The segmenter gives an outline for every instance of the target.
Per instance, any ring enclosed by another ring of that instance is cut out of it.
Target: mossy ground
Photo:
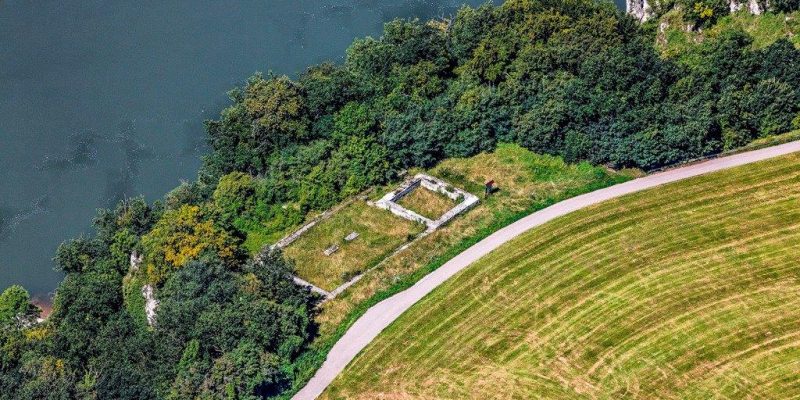
[[[692,179],[620,198],[573,213],[525,233],[448,281],[408,311],[365,349],[333,384],[323,398],[619,398],[790,398],[800,396],[796,377],[800,371],[800,213],[800,155],[792,155]]]

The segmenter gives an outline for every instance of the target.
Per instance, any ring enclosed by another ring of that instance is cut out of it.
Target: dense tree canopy
[[[736,29],[696,46],[692,51],[701,61],[692,66],[659,56],[651,35],[607,2],[511,0],[498,7],[463,8],[452,20],[427,22],[399,20],[386,24],[382,37],[358,39],[349,47],[344,65],[325,64],[308,69],[295,83],[284,77],[254,77],[232,95],[233,103],[217,121],[208,121],[212,147],[203,171],[212,186],[221,175],[240,170],[285,188],[268,201],[274,204],[295,204],[300,210],[323,209],[353,193],[387,179],[403,168],[431,165],[446,157],[467,156],[493,149],[498,141],[516,142],[532,150],[619,167],[651,169],[737,147],[759,137],[788,131],[797,126],[799,79],[795,61],[800,52],[784,40],[754,51],[749,37]],[[714,22],[711,17],[727,13],[727,2],[691,2],[687,19],[697,10],[699,20]],[[248,110],[273,110],[272,132],[287,132],[279,143],[261,137],[263,115]],[[683,3],[659,2],[664,11]]]
[[[51,316],[42,324],[35,323],[39,309],[31,304],[27,292],[16,285],[7,289],[0,296],[0,399],[44,398],[51,399],[91,398],[102,399],[195,398],[259,398],[280,392],[291,382],[290,365],[314,335],[313,315],[316,298],[305,288],[295,285],[291,277],[292,267],[277,253],[267,251],[246,261],[232,238],[236,231],[227,231],[201,212],[198,206],[184,205],[164,210],[159,203],[149,206],[139,198],[122,202],[115,210],[102,210],[96,220],[97,236],[65,242],[59,249],[55,262],[67,274],[57,291]],[[154,325],[138,315],[143,313],[142,285],[152,281],[159,303]],[[130,254],[144,251],[147,268],[135,269],[130,262]],[[230,203],[234,205],[241,186],[232,182],[227,189],[233,193]],[[223,211],[211,211],[217,220]]]
[[[149,281],[155,283],[163,282],[169,275],[171,271],[182,267],[192,260],[197,259],[202,255],[208,253],[214,254],[222,260],[230,264],[237,260],[237,250],[236,243],[229,233],[215,225],[199,206],[184,205],[176,210],[168,210],[154,226],[151,231],[142,237],[141,244],[146,257],[146,273]]]

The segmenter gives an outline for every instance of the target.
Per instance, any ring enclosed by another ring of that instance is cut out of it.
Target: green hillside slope
[[[736,13],[722,17],[713,25],[705,29],[690,30],[686,29],[688,22],[680,10],[673,10],[659,18],[657,25],[656,46],[664,56],[677,58],[688,64],[702,63],[702,53],[721,39],[733,32],[745,32],[752,40],[750,46],[754,49],[762,49],[770,46],[782,39],[788,40],[796,47],[800,47],[800,37],[798,33],[800,29],[800,12],[780,13],[766,13],[762,15],[754,15],[747,12]]]
[[[575,213],[528,232],[472,266],[421,301],[385,331],[354,361],[325,394],[327,398],[708,398],[786,398],[800,396],[800,216],[800,156],[794,155],[692,179],[615,200]]]

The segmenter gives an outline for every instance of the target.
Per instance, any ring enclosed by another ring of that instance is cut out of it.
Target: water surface
[[[227,102],[225,92],[257,70],[295,75],[307,66],[327,60],[341,62],[346,47],[356,37],[379,34],[384,22],[397,17],[432,18],[451,15],[462,4],[479,5],[484,0],[280,0],[237,2],[203,1],[54,1],[0,0],[0,290],[11,284],[22,284],[36,295],[45,297],[54,290],[62,275],[53,270],[52,258],[59,242],[91,231],[90,221],[99,207],[110,207],[122,198],[141,195],[152,202],[184,180],[194,180],[204,148],[203,119],[214,118]]]

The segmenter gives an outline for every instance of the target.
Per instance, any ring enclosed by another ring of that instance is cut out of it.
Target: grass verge
[[[795,130],[784,134],[774,135],[758,139],[757,139],[742,147],[725,154],[734,154],[749,151],[761,149],[787,143],[800,140],[800,130]]]

